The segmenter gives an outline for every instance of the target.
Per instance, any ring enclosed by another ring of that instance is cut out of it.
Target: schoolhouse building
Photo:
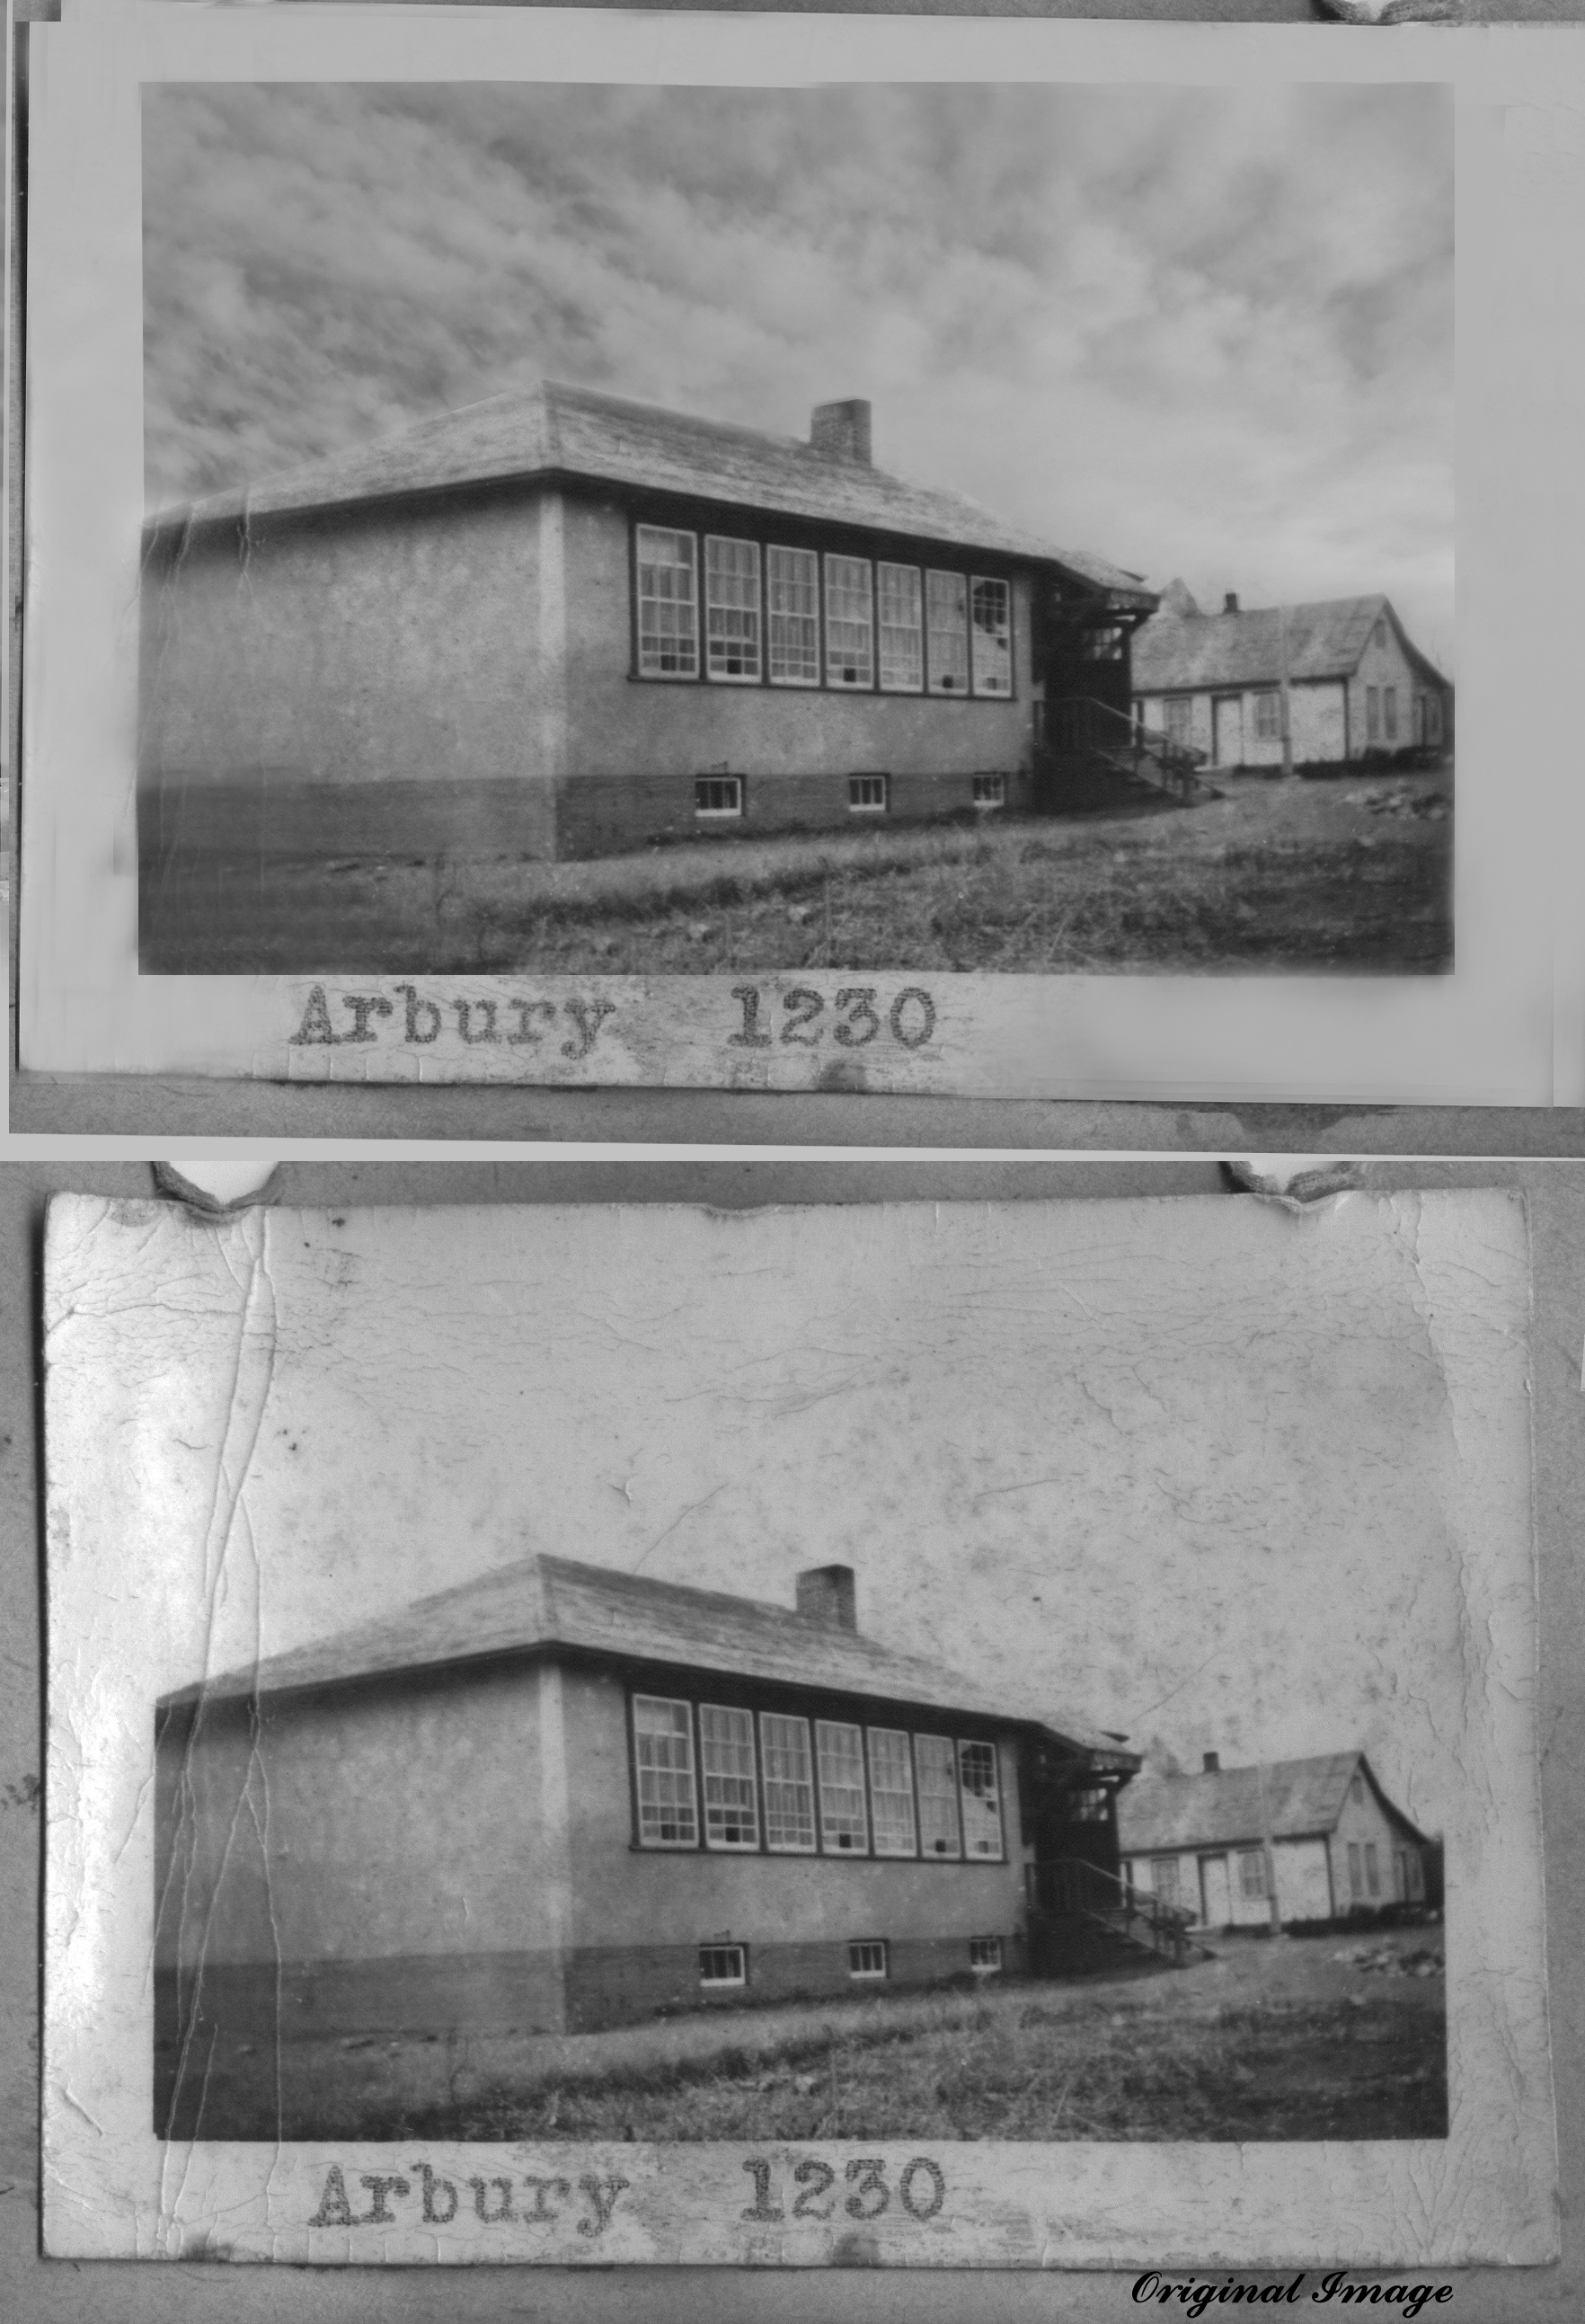
[[[858,1992],[1016,1973],[1027,1966],[1026,1866],[1076,1832],[1081,1851],[1116,1858],[1113,1799],[1140,1763],[1121,1739],[1037,1711],[861,1632],[850,1567],[807,1570],[785,1607],[540,1555],[164,1700],[157,1708],[156,2116],[169,2120],[181,2071],[216,2040],[582,2031],[715,2003]]]
[[[1452,741],[1452,687],[1410,639],[1387,598],[1381,595],[1246,611],[1230,593],[1220,613],[1203,613],[1181,580],[1174,580],[1134,640],[1132,661],[1134,715],[1138,724],[1203,754],[1216,768],[1280,768],[1284,762],[1282,690],[1286,673],[1294,765],[1325,766],[1410,749],[1443,752]]]
[[[1194,1925],[1206,1929],[1271,1926],[1273,1886],[1279,1923],[1325,1923],[1427,1901],[1425,1857],[1432,1844],[1383,1790],[1363,1752],[1353,1752],[1223,1769],[1217,1753],[1207,1753],[1200,1774],[1140,1776],[1119,1799],[1118,1822],[1123,1878],[1131,1889],[1193,1911]]]
[[[806,442],[548,383],[440,416],[388,440],[158,514],[145,528],[141,598],[140,844],[146,868],[172,854],[563,858],[627,850],[660,841],[984,813],[1028,803],[1049,699],[1101,691],[1127,715],[1129,637],[1158,601],[1139,576],[1086,552],[1060,549],[954,492],[907,483],[873,464],[871,405],[856,399],[818,407]]]

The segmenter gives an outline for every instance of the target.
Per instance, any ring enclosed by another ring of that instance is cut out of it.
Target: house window
[[[1003,1854],[996,1751],[994,1744],[984,1742],[965,1742],[959,1744],[965,1852],[971,1859],[1000,1861]]]
[[[1370,687],[1366,688],[1367,724],[1367,741],[1378,741],[1380,737],[1380,688]]]
[[[873,617],[871,567],[868,560],[828,554],[825,560],[826,605],[825,644],[827,684],[834,687],[871,688],[873,682]]]
[[[1000,773],[975,775],[972,779],[972,798],[975,807],[1000,807],[1005,804],[1005,777]]]
[[[760,551],[756,542],[706,535],[705,543],[705,602],[706,669],[709,678],[718,682],[757,683],[760,674]]]
[[[1242,1851],[1239,1858],[1241,1895],[1247,1899],[1262,1899],[1267,1894],[1265,1858],[1262,1849]]]
[[[1085,630],[1081,636],[1081,659],[1100,662],[1121,660],[1127,632],[1119,625]]]
[[[696,594],[696,537],[693,533],[642,525],[636,528],[639,610],[639,667],[641,677],[690,678],[697,676],[697,610]]]
[[[959,1858],[962,1853],[954,1748],[951,1739],[935,1736],[916,1735],[914,1746],[921,1850],[927,1857]]]
[[[972,1971],[984,1974],[999,1973],[1002,1968],[1002,1940],[999,1935],[970,1938],[970,1967]]]
[[[1411,1849],[1405,1853],[1405,1895],[1408,1901],[1423,1901],[1424,1891],[1424,1868],[1418,1851]]]
[[[1176,1856],[1152,1858],[1152,1889],[1155,1895],[1165,1903],[1176,1904],[1180,1892],[1179,1863]]]
[[[769,675],[771,685],[816,687],[820,680],[818,558],[815,551],[772,546],[766,551],[769,622]]]
[[[760,1717],[767,1847],[773,1852],[814,1853],[816,1845],[812,1761],[807,1721],[801,1718],[763,1712]]]
[[[743,1987],[747,1982],[746,1947],[740,1945],[710,1945],[699,1949],[699,1981],[703,1987]]]
[[[858,1727],[822,1720],[816,1723],[820,1786],[820,1814],[824,1849],[829,1853],[867,1853],[868,1843],[862,1732]]]
[[[1372,635],[1374,644],[1379,648],[1385,648],[1387,641],[1387,625],[1384,618],[1378,618],[1374,625]]]
[[[1274,690],[1256,693],[1254,704],[1256,738],[1264,741],[1280,740],[1280,695]]]
[[[926,601],[928,632],[928,691],[933,694],[967,695],[969,687],[969,654],[967,627],[967,583],[962,575],[930,570],[926,576]]]
[[[1385,739],[1390,742],[1397,740],[1397,688],[1389,685],[1383,689],[1383,718]]]
[[[1009,696],[1012,693],[1009,585],[1006,581],[975,578],[972,585],[972,686],[976,696]]]
[[[879,1857],[916,1857],[917,1850],[915,1824],[912,1772],[908,1737],[907,1732],[871,1729],[867,1736],[875,1854]]]
[[[1380,1890],[1378,1851],[1377,1843],[1365,1843],[1364,1848],[1365,1869],[1368,1894],[1372,1897],[1379,1896]]]
[[[1434,694],[1426,696],[1425,712],[1425,741],[1430,743],[1439,742],[1442,735],[1442,709],[1440,698]]]
[[[742,812],[742,778],[736,776],[696,777],[695,787],[695,808],[696,816],[741,819]]]
[[[880,684],[882,691],[919,692],[923,684],[923,647],[920,575],[917,568],[881,562],[877,567],[880,625]]]
[[[850,810],[884,813],[888,807],[889,779],[884,775],[852,775],[848,779],[848,802]]]
[[[1362,1776],[1357,1774],[1351,1779],[1350,1784],[1350,1798],[1355,1805],[1364,1804],[1364,1782]]]
[[[699,1714],[706,1846],[714,1849],[758,1849],[758,1825],[752,1715],[746,1711],[702,1704]]]
[[[1167,697],[1164,703],[1165,730],[1169,742],[1181,745],[1187,745],[1191,729],[1193,707],[1193,696]]]
[[[855,1979],[884,1980],[888,1973],[887,1946],[884,1941],[863,1941],[850,1943],[848,1947],[849,1977]]]
[[[632,1705],[640,1846],[659,1848],[695,1848],[697,1842],[691,1711],[687,1702],[635,1695]]]
[[[1362,1898],[1364,1892],[1361,1849],[1359,1843],[1350,1842],[1347,1847],[1350,1893],[1351,1901]]]

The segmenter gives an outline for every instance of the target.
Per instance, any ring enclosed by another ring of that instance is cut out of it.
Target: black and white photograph
[[[51,2249],[143,2251],[309,2257],[685,2256],[743,2260],[1025,2264],[1059,2238],[1076,2264],[1163,2255],[1299,2261],[1337,2236],[1385,2262],[1528,2247],[1549,2217],[1522,1207],[1508,1195],[1340,1197],[1306,1214],[1258,1201],[243,1213],[65,1200],[51,1213],[48,1304],[54,1858],[47,1992]]]
[[[855,84],[785,88],[230,81],[149,87],[143,97],[144,487],[137,762],[138,964],[150,976],[1275,973],[1436,976],[1453,967],[1453,107],[1446,85],[1069,86]],[[815,1000],[852,1050],[877,1037],[873,990]],[[461,1038],[501,1042],[509,1020],[489,1001]]]

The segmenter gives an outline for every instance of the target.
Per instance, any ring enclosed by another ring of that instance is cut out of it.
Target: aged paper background
[[[963,1480],[944,1477],[938,1521],[888,1534],[922,1445],[959,1444],[975,1483],[1039,1441],[1067,1470],[1063,1514],[1035,1537],[1094,1609],[1053,1689],[1110,1699],[1130,1653],[1169,1654],[1176,1609],[1150,1590],[1151,1543],[1204,1535],[1204,1586],[1251,1664],[1250,1720],[1271,1716],[1270,1687],[1326,1716],[1326,1647],[1379,1664],[1386,1756],[1395,1737],[1419,1771],[1407,1805],[1448,1832],[1451,2135],[1443,2143],[1317,2147],[974,2146],[953,2152],[953,2198],[935,2236],[879,2229],[882,2264],[1117,2265],[1135,2262],[1544,2260],[1555,2250],[1536,1758],[1525,1212],[1512,1195],[1344,1196],[1306,1213],[1252,1202],[788,1211],[740,1217],[660,1210],[256,1213],[215,1226],[175,1208],[65,1201],[51,1214],[48,1287],[51,1760],[46,2149],[48,2248],[78,2255],[157,2253],[343,2261],[369,2255],[346,2233],[306,2230],[329,2160],[373,2170],[390,2149],[161,2147],[150,2135],[151,1702],[166,1689],[543,1546],[671,1578],[751,1591],[788,1563],[862,1547],[866,1590],[899,1609],[897,1642],[994,1669],[1030,1536],[1013,1519],[976,1530],[985,1617],[965,1593]],[[739,2149],[579,2147],[579,2170],[620,2170],[631,2190],[597,2251],[567,2236],[388,2234],[383,2259],[770,2260],[742,2226]],[[963,1409],[987,1381],[1016,1417],[988,1434]],[[521,2170],[557,2150],[434,2148],[437,2169],[509,2152]],[[1268,1542],[1290,1544],[1280,1587],[1258,1586]],[[814,2238],[786,2256],[816,2264],[831,2253]]]
[[[868,78],[909,73],[1240,78],[1288,74],[1452,78],[1460,83],[1460,404],[1493,419],[1467,430],[1461,472],[1461,560],[1474,642],[1462,663],[1459,973],[1451,980],[1166,979],[966,980],[938,994],[939,1042],[821,1082],[822,1060],[723,1049],[733,1022],[717,991],[687,979],[610,981],[614,1013],[593,1045],[548,1044],[530,1068],[543,1081],[589,1085],[1089,1095],[1113,1093],[1390,1102],[1572,1103],[1585,1086],[1578,949],[1571,923],[1535,908],[1571,857],[1562,825],[1578,808],[1554,776],[1569,748],[1551,673],[1569,652],[1575,559],[1539,522],[1579,494],[1574,462],[1549,452],[1556,382],[1578,376],[1577,319],[1562,282],[1579,189],[1567,124],[1579,44],[1542,32],[1455,47],[1458,36],[1405,30],[1344,51],[1331,30],[1228,28],[869,23],[850,17],[822,23],[822,72]],[[20,1058],[27,1069],[491,1080],[507,1069],[475,1051],[293,1049],[309,982],[132,979],[124,612],[134,579],[125,526],[137,476],[136,77],[531,71],[549,76],[797,79],[809,70],[806,21],[656,19],[625,25],[614,48],[612,19],[402,11],[377,62],[368,11],[271,12],[267,19],[127,10],[113,69],[86,73],[106,13],[88,7],[41,40],[33,96],[39,201],[32,347],[59,328],[69,351],[55,393],[34,401],[36,475],[64,478],[32,605],[32,646],[55,625],[80,632],[81,650],[32,666],[30,703],[51,770],[26,842],[41,909],[23,908]],[[121,381],[115,414],[87,417],[100,381]],[[52,315],[49,284],[69,281],[86,294]]]

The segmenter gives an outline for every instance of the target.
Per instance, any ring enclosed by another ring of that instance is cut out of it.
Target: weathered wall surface
[[[1405,1843],[1382,1809],[1368,1779],[1362,1785],[1362,1799],[1347,1798],[1336,1830],[1331,1840],[1332,1871],[1336,1908],[1341,1915],[1354,1905],[1370,1907],[1405,1900],[1401,1874],[1396,1858]],[[1359,1885],[1352,1880],[1349,1850],[1350,1843],[1359,1849]],[[1366,1849],[1375,1849],[1376,1886],[1370,1886],[1370,1860]]]
[[[1425,729],[1415,724],[1415,701],[1437,693],[1410,661],[1389,619],[1377,623],[1349,685],[1350,755],[1357,757],[1370,749],[1392,750],[1408,747],[1424,739]],[[1396,732],[1387,732],[1383,698],[1388,687],[1395,692]],[[1378,700],[1378,724],[1374,733],[1369,730],[1368,693],[1375,688]],[[1442,740],[1451,741],[1451,712],[1444,701]]]
[[[1344,680],[1305,681],[1290,687],[1293,754],[1295,764],[1336,762],[1345,757]],[[1193,696],[1187,741],[1214,762],[1216,751],[1212,701],[1237,698],[1239,707],[1241,742],[1236,764],[1281,767],[1283,756],[1281,736],[1261,737],[1257,731],[1258,695],[1273,689],[1228,689],[1198,692]],[[1155,732],[1166,729],[1165,696],[1141,696],[1146,724]]]

